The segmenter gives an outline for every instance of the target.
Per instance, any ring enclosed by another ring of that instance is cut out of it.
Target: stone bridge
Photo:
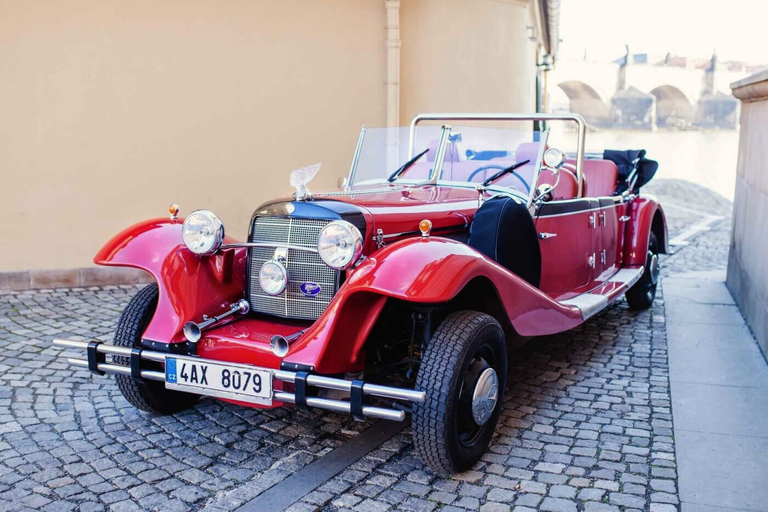
[[[550,95],[550,111],[570,110],[582,114],[591,125],[603,127],[644,128],[651,129],[660,126],[687,128],[693,126],[721,128],[735,128],[738,114],[737,101],[730,94],[729,84],[744,77],[747,72],[734,72],[717,65],[715,56],[706,69],[650,64],[627,64],[627,57],[621,62],[558,61],[556,66],[548,75]]]

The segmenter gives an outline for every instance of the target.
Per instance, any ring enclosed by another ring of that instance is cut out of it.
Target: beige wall
[[[727,284],[740,307],[763,352],[768,356],[768,266],[766,258],[768,253],[768,167],[768,70],[740,81],[732,85],[734,95],[742,101],[739,154],[738,160],[733,219],[732,239],[729,257]]]
[[[263,200],[293,192],[287,183],[290,170],[319,161],[325,163],[315,186],[329,188],[347,171],[360,125],[382,126],[385,122],[385,8],[382,0],[286,1],[208,1],[84,0],[52,1],[0,1],[0,170],[2,181],[0,271],[88,266],[101,244],[122,228],[143,218],[164,215],[170,202],[179,203],[183,213],[203,206],[219,213],[232,235],[244,237],[251,212]]]
[[[334,188],[337,178],[346,174],[360,125],[384,126],[387,121],[387,24],[385,0],[161,0],[3,0],[0,4],[0,171],[3,193],[0,215],[0,285],[8,271],[88,267],[96,250],[117,231],[144,218],[165,215],[169,203],[179,203],[183,214],[197,208],[210,208],[222,218],[229,233],[243,239],[251,212],[261,201],[291,193],[287,175],[293,169],[320,161],[325,164],[312,189]],[[400,4],[401,45],[400,124],[407,124],[413,114],[424,111],[530,111],[534,110],[536,42],[529,39],[534,11],[527,0],[403,0]]]
[[[516,0],[404,0],[401,4],[401,33],[403,49],[401,60],[401,124],[406,124],[412,116],[421,112],[535,112],[536,42],[529,38],[528,26],[535,27],[531,2]]]

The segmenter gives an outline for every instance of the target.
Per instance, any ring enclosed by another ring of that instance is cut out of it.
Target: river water
[[[597,130],[586,132],[586,152],[601,152],[605,149],[646,149],[648,158],[659,162],[659,168],[654,179],[679,179],[693,182],[712,190],[729,200],[733,200],[735,185],[739,138],[739,130],[680,131],[672,130],[645,131],[641,130]],[[549,126],[551,130],[550,144],[570,152],[575,151],[575,134],[566,123],[553,123]]]
[[[695,182],[733,201],[739,140],[739,130],[707,131],[660,131],[606,130],[586,133],[586,151],[601,151],[605,149],[646,149],[648,158],[659,161],[659,168],[654,179],[665,178],[680,179]]]

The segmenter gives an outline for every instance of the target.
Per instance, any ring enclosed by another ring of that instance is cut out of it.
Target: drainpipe
[[[387,12],[386,38],[387,56],[387,79],[386,83],[387,97],[387,127],[399,127],[400,77],[400,50],[401,46],[400,31],[400,0],[385,0],[385,5]]]
[[[400,116],[400,50],[401,46],[400,31],[400,0],[385,0],[386,14],[386,37],[387,59],[386,99],[387,133],[387,169],[395,169],[399,163],[399,138],[396,128],[400,126],[399,120]]]
[[[547,79],[548,73],[552,68],[552,56],[539,50],[536,67],[536,112],[541,113],[548,112],[547,85]],[[535,121],[533,130],[542,131],[546,130],[546,121]]]

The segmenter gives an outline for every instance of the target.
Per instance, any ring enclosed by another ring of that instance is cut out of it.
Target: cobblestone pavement
[[[59,360],[60,350],[50,347],[53,337],[109,340],[121,309],[137,287],[106,287],[87,289],[0,292],[0,510],[87,510],[231,510],[308,464],[368,426],[332,413],[305,414],[289,409],[265,411],[237,407],[206,399],[191,411],[158,418],[136,411],[123,399],[111,377],[94,378],[88,371],[74,369]],[[495,510],[596,511],[645,510],[660,512],[678,510],[674,440],[672,433],[663,296],[660,292],[651,311],[629,312],[625,302],[617,303],[579,328],[561,335],[535,339],[513,354],[504,411],[490,450],[474,469],[450,479],[436,478],[414,455],[408,429],[387,442],[294,505],[293,510],[457,510],[468,509]],[[730,222],[727,218],[664,261],[666,273],[701,268],[724,268]]]

